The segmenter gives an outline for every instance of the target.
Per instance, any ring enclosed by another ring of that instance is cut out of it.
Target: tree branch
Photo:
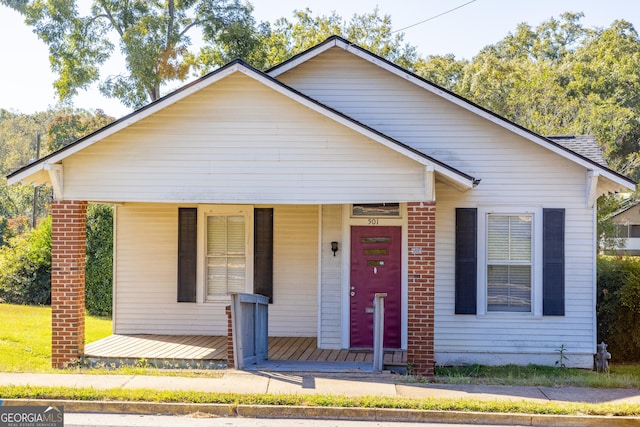
[[[96,17],[101,17],[99,16],[106,17],[110,21],[114,28],[118,33],[121,39],[122,37],[123,39],[124,32],[122,28],[120,27],[108,8],[104,1],[105,0],[98,0],[101,5],[105,13],[104,15],[99,15]]]
[[[171,33],[173,29],[174,20],[175,6],[174,0],[169,0],[168,3],[168,14],[169,18],[167,26],[166,40],[165,49],[168,50],[170,45]]]
[[[198,20],[194,20],[194,21],[185,27],[183,31],[179,34],[179,38],[183,38],[181,37],[185,34],[193,27],[200,24],[202,22]]]

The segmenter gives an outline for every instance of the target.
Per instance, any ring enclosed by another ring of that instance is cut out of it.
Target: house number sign
[[[368,224],[371,225],[378,225],[379,223],[379,218],[368,218]]]

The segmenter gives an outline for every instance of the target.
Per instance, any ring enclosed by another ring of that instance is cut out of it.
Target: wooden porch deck
[[[113,335],[85,346],[85,357],[91,359],[114,360],[137,360],[156,361],[161,360],[169,362],[176,361],[209,362],[219,362],[226,361],[227,353],[227,337],[201,336],[145,335]],[[341,362],[350,362],[373,363],[373,354],[371,350],[323,350],[317,348],[317,339],[313,337],[269,337],[269,360],[288,361]],[[384,364],[390,366],[406,366],[407,362],[406,351],[394,350],[387,350],[384,356]]]

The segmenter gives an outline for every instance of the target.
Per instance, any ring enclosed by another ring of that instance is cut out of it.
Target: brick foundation
[[[436,207],[435,202],[416,202],[408,204],[408,338],[407,359],[413,374],[430,377],[435,374],[434,337],[434,300],[435,274],[435,217]]]
[[[231,306],[226,306],[225,310],[227,317],[228,321],[227,344],[227,367],[231,369],[235,368],[235,364],[233,344],[233,334],[232,317]]]
[[[51,205],[52,219],[52,271],[51,275],[52,291],[51,303],[52,309],[52,367],[57,368],[64,368],[84,354],[85,287],[86,241],[86,222],[87,202],[81,201],[66,201],[54,200]]]

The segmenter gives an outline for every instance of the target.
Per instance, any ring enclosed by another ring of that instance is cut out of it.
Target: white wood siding
[[[481,180],[478,188],[462,193],[442,184],[437,185],[435,352],[437,363],[540,363],[553,364],[558,358],[557,350],[563,343],[568,351],[570,365],[590,367],[595,349],[595,265],[594,210],[586,208],[586,170],[550,151],[416,86],[410,82],[338,48],[334,48],[278,77],[283,82],[402,142]],[[542,317],[489,314],[484,316],[462,316],[454,314],[454,263],[455,207],[489,207],[493,206],[555,208],[566,208],[566,274],[565,293],[566,315],[561,317]]]
[[[404,201],[424,198],[425,189],[424,166],[316,112],[240,73],[236,73],[118,132],[64,160],[64,198],[69,199],[124,202],[128,201],[189,203],[336,203],[349,202]]]
[[[318,206],[275,206],[274,211],[274,303],[269,306],[269,336],[297,336],[312,337],[317,336],[318,322],[318,229],[319,218]]]
[[[208,304],[188,303],[177,303],[177,256],[178,206],[169,204],[140,204],[128,203],[116,209],[117,220],[116,237],[117,242],[115,316],[114,332],[120,334],[144,334],[227,335],[227,326],[225,307],[228,303]]]
[[[319,347],[329,349],[341,349],[341,334],[342,320],[341,316],[342,304],[342,288],[341,284],[342,270],[341,262],[342,254],[345,249],[342,233],[342,205],[323,205],[322,210],[321,273],[321,299]],[[334,255],[331,249],[331,241],[338,241],[340,250]]]
[[[228,301],[197,303],[177,303],[177,254],[178,208],[184,205],[164,204],[128,203],[117,207],[117,223],[116,232],[117,252],[115,280],[114,332],[120,334],[146,333],[151,334],[227,335],[227,320],[225,311]],[[274,304],[270,305],[269,331],[272,336],[316,336],[317,324],[317,272],[318,206],[274,206]]]

